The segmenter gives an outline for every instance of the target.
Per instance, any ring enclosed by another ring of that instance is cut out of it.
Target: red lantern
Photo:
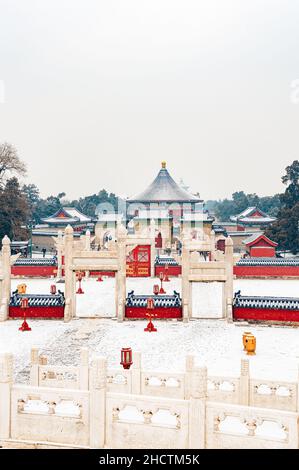
[[[161,281],[161,286],[159,292],[159,294],[164,294],[166,293],[164,289],[163,288],[163,284],[164,274],[162,271],[159,273],[160,283]]]
[[[153,287],[153,291],[154,295],[158,295],[159,293],[159,285],[155,284]]]
[[[28,297],[22,297],[21,300],[21,308],[23,309],[27,309],[28,307],[29,302]]]
[[[121,351],[121,360],[120,364],[122,365],[124,369],[130,369],[130,367],[133,363],[132,358],[132,349],[130,348],[122,348]]]
[[[81,286],[81,282],[83,277],[83,273],[79,271],[78,273],[77,271],[77,276],[79,284],[79,285],[78,289],[76,293],[79,294],[84,294],[84,292]]]
[[[157,314],[153,314],[151,310],[147,313],[146,312],[146,316],[149,317],[149,321],[147,325],[144,329],[145,332],[157,332],[157,330],[154,326],[153,322],[152,321],[152,317],[157,317]]]
[[[27,309],[29,305],[29,301],[27,297],[22,297],[21,300],[21,309],[23,310],[24,318],[23,322],[20,328],[18,329],[21,331],[31,331],[31,329],[28,324],[26,320],[26,309]]]
[[[50,288],[50,293],[53,295],[57,294],[56,293],[56,285],[51,285]]]
[[[164,282],[170,282],[170,279],[168,277],[168,271],[169,267],[168,263],[165,264],[164,273]]]

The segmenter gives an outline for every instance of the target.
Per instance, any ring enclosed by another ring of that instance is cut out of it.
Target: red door
[[[155,239],[155,247],[158,248],[162,248],[162,236],[160,232],[159,232],[156,238]]]
[[[127,257],[126,272],[127,277],[150,277],[150,245],[138,245],[131,251]]]
[[[217,250],[222,251],[224,254],[225,252],[225,240],[223,239],[219,239],[217,242]]]

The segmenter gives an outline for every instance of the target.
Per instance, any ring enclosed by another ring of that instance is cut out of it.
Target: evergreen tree
[[[278,213],[276,222],[269,227],[266,232],[267,236],[277,242],[280,250],[288,250],[295,254],[299,252],[299,161],[295,160],[291,165],[286,168],[286,173],[282,178],[282,182],[288,185],[285,191],[285,193],[280,196],[281,204],[281,208]]]
[[[21,189],[18,181],[16,177],[14,177],[7,180],[5,187],[0,189],[0,236],[1,240],[7,234],[11,240],[16,239],[23,240],[27,238],[28,234],[26,228],[26,224],[28,220],[29,212],[29,208],[26,197]]]

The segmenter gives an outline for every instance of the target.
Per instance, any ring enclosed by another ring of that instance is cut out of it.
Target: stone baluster
[[[9,303],[11,292],[11,262],[10,264],[11,257],[11,253],[10,240],[6,235],[2,240],[2,270],[3,278],[1,288],[1,304],[0,317],[0,321],[4,321],[8,319],[9,307]]]
[[[134,352],[133,355],[133,364],[130,370],[131,372],[131,393],[134,394],[140,394],[141,392],[141,353],[139,352]]]
[[[151,249],[151,256],[150,254],[151,262],[151,277],[154,277],[155,275],[155,233],[155,223],[154,219],[151,219],[150,224],[150,231]]]
[[[190,253],[187,245],[188,241],[183,233],[182,248],[182,295],[183,317],[183,322],[188,322],[191,312],[189,312],[190,306],[190,288],[189,284],[190,264]]]
[[[67,322],[71,320],[74,315],[75,307],[75,274],[72,269],[73,257],[73,229],[69,224],[65,230],[65,255],[64,259],[65,263],[65,295],[66,303],[64,319]]]
[[[126,286],[126,245],[127,231],[125,227],[120,223],[117,228],[117,240],[118,262],[118,269],[116,283],[116,291],[117,299],[116,303],[117,309],[117,318],[119,322],[123,321],[125,312]]]
[[[39,350],[37,347],[33,347],[32,349],[31,347],[31,356],[30,375],[30,385],[33,386],[39,386]]]
[[[62,267],[63,247],[64,244],[63,239],[63,235],[61,230],[58,231],[58,236],[56,241],[57,259],[57,280],[61,279],[62,277]]]
[[[13,355],[9,353],[2,353],[0,356],[0,439],[9,439],[10,437],[11,408],[11,390],[13,382]]]
[[[232,309],[233,295],[233,242],[231,237],[227,237],[225,243],[225,255],[226,271],[225,294],[225,308],[226,310],[225,315],[230,323],[233,321],[233,313]]]
[[[105,357],[97,357],[93,359],[90,372],[90,448],[103,448],[105,444],[105,423],[106,401],[106,389],[107,365]]]
[[[79,388],[82,390],[88,390],[89,386],[89,352],[88,348],[81,348],[80,355],[79,377]]]
[[[189,448],[196,448],[200,449],[205,448],[205,431],[207,388],[207,367],[193,367],[191,383],[190,410],[189,433]]]
[[[247,359],[241,359],[240,383],[239,400],[239,404],[248,406],[249,405],[250,397],[250,381],[249,364],[249,360]]]
[[[191,395],[192,387],[192,375],[194,367],[195,357],[194,355],[188,355],[186,356],[185,365],[185,389],[184,398],[185,400],[189,400]]]

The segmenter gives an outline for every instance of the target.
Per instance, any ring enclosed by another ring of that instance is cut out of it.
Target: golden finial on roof
[[[166,161],[162,161],[161,164],[162,168],[165,169],[166,167]]]

